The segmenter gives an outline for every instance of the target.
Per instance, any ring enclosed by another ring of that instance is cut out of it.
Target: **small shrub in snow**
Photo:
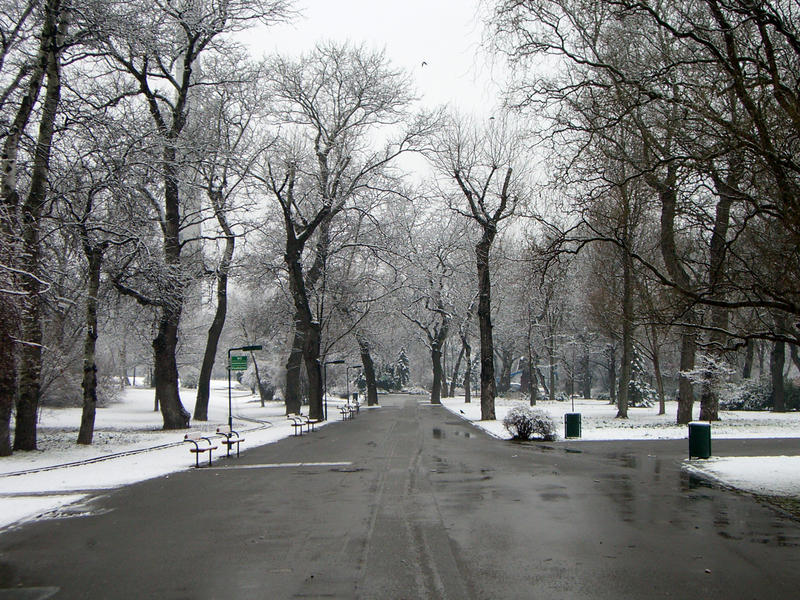
[[[534,437],[546,441],[556,440],[555,425],[551,418],[543,412],[538,410],[533,410],[526,406],[514,406],[507,414],[503,420],[503,424],[515,440],[528,440]]]

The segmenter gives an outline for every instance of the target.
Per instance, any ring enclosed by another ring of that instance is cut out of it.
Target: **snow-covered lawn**
[[[615,419],[617,408],[606,401],[574,399],[574,411],[581,414],[582,440],[621,440],[684,439],[688,437],[688,427],[676,425],[677,403],[668,401],[665,415],[657,415],[657,408],[629,408],[627,420]],[[712,424],[712,438],[800,438],[800,412],[787,413],[728,411],[720,411],[720,421]],[[511,407],[528,402],[500,398],[496,399],[496,421],[480,421],[480,406],[478,398],[465,405],[463,396],[441,400],[446,407],[496,437],[506,439],[511,438],[501,422]],[[534,408],[547,412],[556,423],[557,432],[562,436],[564,431],[564,414],[573,412],[572,402],[559,402],[539,401]],[[695,403],[694,418],[699,418],[699,403]]]
[[[761,457],[715,457],[702,461],[692,461],[683,466],[687,471],[718,481],[726,485],[761,495],[789,496],[800,497],[800,456],[765,456]]]
[[[194,460],[183,440],[185,431],[163,431],[161,413],[153,411],[153,389],[129,388],[121,394],[120,401],[97,410],[94,443],[90,446],[78,446],[76,442],[81,409],[42,409],[38,434],[38,450],[31,452],[15,452],[12,456],[0,458],[0,528],[21,520],[43,514],[83,498],[87,491],[107,489],[191,468]],[[273,402],[262,408],[257,395],[251,395],[248,390],[234,389],[232,395],[232,412],[234,416],[234,428],[246,438],[242,450],[273,442],[293,434],[293,428],[284,415],[284,403]],[[212,381],[208,422],[193,422],[192,429],[212,433],[228,421],[228,402],[227,381]],[[181,390],[183,405],[191,412],[194,406],[195,390]],[[341,401],[329,398],[329,417],[337,421],[339,413],[333,403]],[[214,457],[223,455],[224,447],[220,445]],[[259,422],[239,419],[240,415]],[[73,466],[58,467],[69,463],[78,463]]]
[[[666,415],[658,416],[656,408],[630,408],[627,420],[615,419],[616,407],[604,401],[575,399],[573,408],[572,402],[558,402],[540,401],[535,408],[547,412],[555,422],[560,436],[564,434],[564,413],[581,412],[582,435],[580,440],[621,440],[688,439],[688,427],[675,425],[676,402],[667,402]],[[746,491],[767,495],[800,496],[800,456],[776,457],[730,457],[685,461],[683,468],[694,473]],[[732,438],[800,438],[800,412],[789,413],[721,411],[719,421],[712,424],[713,439]],[[480,421],[480,404],[477,398],[467,405],[462,397],[442,399],[446,408],[496,437],[509,440],[510,436],[501,421],[512,407],[526,402],[500,398],[496,400],[496,421]],[[695,404],[694,419],[699,417],[699,403]]]

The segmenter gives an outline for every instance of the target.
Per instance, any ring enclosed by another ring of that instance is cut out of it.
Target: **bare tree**
[[[146,104],[159,149],[155,170],[160,178],[161,201],[156,200],[156,193],[143,188],[142,192],[159,210],[163,239],[163,274],[169,295],[158,297],[136,289],[119,277],[114,280],[118,290],[133,297],[142,304],[156,308],[159,313],[158,331],[153,343],[156,400],[161,409],[165,429],[187,428],[190,416],[181,403],[178,388],[178,368],[176,358],[179,324],[184,302],[187,275],[183,270],[181,253],[186,241],[182,236],[186,204],[182,201],[181,188],[185,175],[182,171],[185,131],[191,106],[196,99],[195,88],[209,84],[200,67],[200,56],[226,52],[230,43],[229,37],[224,35],[258,22],[271,24],[287,17],[289,4],[284,0],[236,1],[221,4],[208,0],[197,2],[143,2],[117,4],[113,16],[112,34],[107,40],[105,50],[112,66],[127,75],[134,82],[127,94],[137,94]]]
[[[384,53],[348,45],[320,44],[309,54],[297,60],[277,58],[270,64],[274,118],[286,133],[282,151],[270,159],[261,178],[281,208],[285,233],[285,259],[291,295],[295,308],[295,338],[287,365],[286,397],[287,411],[299,409],[299,382],[301,356],[309,381],[311,418],[322,419],[321,340],[320,315],[314,313],[308,296],[322,279],[329,254],[331,220],[399,155],[417,146],[430,125],[427,119],[412,118],[407,111],[412,99],[407,74],[392,67]],[[385,127],[405,126],[404,131],[376,151],[369,146],[369,139]],[[303,267],[303,254],[312,236],[316,237],[313,263],[307,271]]]
[[[449,193],[450,209],[474,222],[480,229],[480,238],[475,247],[478,282],[478,305],[477,309],[481,348],[481,420],[495,420],[494,402],[496,394],[491,308],[490,252],[501,222],[512,216],[524,193],[523,186],[524,176],[521,135],[506,117],[491,118],[487,125],[480,125],[454,115],[435,139],[436,151],[431,153],[431,157],[440,174],[459,190],[461,201]]]

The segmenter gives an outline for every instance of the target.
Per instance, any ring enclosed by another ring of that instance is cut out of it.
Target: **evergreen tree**
[[[405,348],[401,348],[400,353],[399,353],[395,370],[396,382],[397,388],[401,389],[407,385],[410,379],[410,373],[409,360],[407,356]]]

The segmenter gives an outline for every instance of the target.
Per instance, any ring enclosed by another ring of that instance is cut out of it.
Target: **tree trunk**
[[[622,325],[622,352],[619,382],[619,389],[617,401],[618,410],[616,418],[628,419],[628,396],[631,374],[631,363],[633,359],[633,318],[632,267],[630,254],[623,249],[623,297],[622,306],[623,310]]]
[[[753,339],[747,339],[746,346],[745,357],[742,375],[743,379],[750,379],[752,375],[752,370],[754,355],[754,348],[755,344]]]
[[[462,345],[455,364],[452,375],[450,385],[448,396],[453,398],[455,395],[458,374],[461,367],[462,360],[464,356],[465,349],[462,340]]]
[[[179,386],[176,354],[178,335],[179,310],[172,307],[164,307],[159,320],[158,334],[153,342],[155,396],[163,418],[163,429],[170,430],[188,428],[191,415],[182,405],[179,395]]]
[[[548,383],[549,387],[548,394],[548,398],[551,402],[555,401],[556,381],[556,376],[555,353],[553,346],[553,340],[551,339],[547,347],[549,366],[548,375],[549,379]]]
[[[610,404],[616,404],[617,384],[616,357],[615,349],[610,343],[607,347],[607,354],[608,360],[607,365],[609,390]]]
[[[480,337],[481,389],[481,420],[495,420],[495,403],[496,391],[491,314],[491,289],[489,263],[489,253],[493,237],[493,231],[484,230],[483,239],[476,246],[476,256],[479,290],[478,315]]]
[[[60,99],[61,77],[60,65],[61,37],[66,31],[66,15],[59,0],[49,0],[45,8],[45,22],[42,34],[41,43],[46,53],[46,91],[41,113],[28,194],[22,209],[22,251],[19,263],[23,271],[31,275],[22,277],[22,289],[26,296],[23,304],[21,317],[23,344],[18,365],[19,385],[14,446],[14,450],[35,450],[37,445],[36,423],[39,403],[42,360],[41,284],[39,279],[40,269],[40,219],[47,197],[47,184],[49,173],[49,165],[55,120]]]
[[[519,367],[520,371],[520,393],[530,395],[531,391],[531,377],[532,375],[530,365],[530,353],[528,350],[528,356],[521,359]]]
[[[98,294],[100,285],[100,275],[103,256],[103,248],[95,246],[91,247],[86,244],[84,250],[87,256],[88,266],[88,273],[86,319],[86,334],[84,346],[82,391],[83,389],[83,402],[81,420],[77,443],[83,445],[90,445],[93,440],[93,436],[97,402],[97,369],[95,355],[96,351]]]
[[[214,317],[208,332],[205,350],[200,372],[194,414],[194,420],[208,421],[208,408],[210,392],[210,381],[215,360],[219,341],[226,320],[227,306],[227,288],[228,274],[233,255],[235,244],[235,239],[225,221],[223,228],[226,232],[226,243],[217,271],[217,284],[216,288],[217,304]],[[218,219],[223,224],[224,217],[217,209]]]
[[[0,297],[0,456],[8,456],[12,454],[12,448],[10,432],[10,425],[14,401],[16,396],[15,359],[15,337],[12,333],[13,329],[12,323],[16,322],[15,311],[10,298],[6,297]]]
[[[591,397],[591,384],[592,380],[591,373],[590,357],[588,351],[583,355],[583,381],[582,379],[583,387],[582,392],[583,398],[588,399]]]
[[[709,254],[710,265],[708,279],[712,296],[716,299],[724,300],[726,296],[720,291],[721,283],[724,279],[730,211],[735,196],[740,196],[737,188],[741,167],[738,161],[739,168],[732,164],[725,184],[718,181],[716,185],[718,198]],[[716,360],[721,360],[724,354],[726,339],[724,332],[728,328],[729,312],[727,308],[719,306],[710,307],[712,330],[710,336],[711,345],[709,353]],[[702,387],[701,408],[699,418],[704,421],[719,421],[718,374],[708,369],[706,379]]]
[[[373,406],[378,405],[378,399],[374,365],[371,355],[369,343],[367,339],[361,336],[357,336],[357,341],[359,345],[360,352],[364,376],[366,382],[367,392],[367,406]]]
[[[254,370],[254,374],[259,395],[261,407],[265,407],[265,402],[274,400],[274,386],[262,383],[257,359],[253,352],[250,352],[250,356],[253,362]]]
[[[303,358],[308,379],[309,389],[309,418],[313,420],[324,420],[323,402],[322,369],[320,358],[321,348],[321,327],[319,322],[313,321],[307,324],[307,332],[303,349]]]
[[[770,357],[770,365],[771,383],[773,399],[773,412],[786,412],[784,385],[785,347],[785,342],[781,341],[774,341]],[[780,333],[785,332],[785,320],[781,317],[775,319],[776,325],[776,330]]]
[[[303,342],[304,336],[299,324],[299,317],[296,313],[295,318],[295,326],[291,349],[286,364],[286,369],[284,393],[284,398],[286,414],[299,414],[302,404],[301,383],[301,373],[303,357]]]
[[[120,390],[124,390],[125,388],[130,386],[130,380],[127,374],[127,361],[126,340],[124,336],[118,353],[118,363],[117,367],[120,381]]]
[[[656,387],[659,400],[659,410],[658,415],[665,415],[665,397],[663,381],[660,364],[660,353],[658,344],[656,342],[656,325],[652,323],[651,328],[653,342],[653,352],[652,359],[654,372],[656,383]]]
[[[694,395],[691,381],[681,373],[679,376],[679,391],[677,421],[678,424],[688,424],[692,419],[694,399]],[[695,360],[696,346],[695,333],[693,327],[686,327],[681,335],[680,373],[692,371],[695,366]]]
[[[678,255],[675,237],[675,220],[677,208],[677,194],[676,190],[677,172],[677,165],[669,164],[666,181],[658,186],[661,204],[660,235],[659,245],[666,268],[673,280],[685,289],[692,289],[692,282]],[[685,319],[688,323],[681,335],[681,350],[680,367],[681,373],[694,370],[696,347],[696,342],[694,332],[691,326],[698,321],[692,308],[687,308]],[[677,424],[686,424],[691,421],[694,396],[691,382],[684,376],[680,374]]]
[[[465,359],[466,365],[463,382],[465,399],[465,403],[471,403],[471,387],[472,383],[471,379],[472,369],[471,346],[468,342],[466,337],[462,337],[462,342],[465,352]]]
[[[442,354],[438,342],[434,342],[431,349],[431,354],[433,374],[433,380],[431,392],[431,404],[441,404],[442,371]]]
[[[511,381],[511,370],[513,362],[513,355],[511,350],[507,348],[503,348],[501,351],[502,366],[497,386],[497,393],[503,394],[509,391]]]

